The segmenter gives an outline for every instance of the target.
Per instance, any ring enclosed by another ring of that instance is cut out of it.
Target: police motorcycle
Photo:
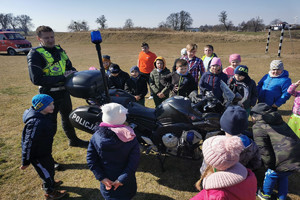
[[[133,128],[141,145],[143,146],[147,153],[154,151],[160,154],[167,154],[175,156],[193,159],[201,159],[201,148],[200,150],[201,141],[210,133],[221,134],[219,123],[215,123],[204,118],[202,113],[192,107],[191,99],[180,96],[176,96],[169,98],[156,108],[148,108],[136,103],[134,97],[123,90],[115,89],[108,90],[110,102],[106,96],[103,78],[100,71],[88,71],[75,72],[65,83],[66,88],[72,96],[85,99],[88,104],[77,108],[71,112],[69,118],[73,126],[89,133],[93,133],[93,128],[99,125],[102,119],[102,115],[100,106],[106,103],[111,102],[119,103],[128,109],[127,120],[128,124]]]

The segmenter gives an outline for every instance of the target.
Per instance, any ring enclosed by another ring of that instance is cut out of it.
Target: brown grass
[[[269,64],[273,59],[277,59],[277,54],[279,38],[278,32],[272,35],[269,54],[264,54],[266,42],[267,33],[246,34],[242,33],[185,33],[129,31],[125,32],[115,31],[103,31],[102,54],[109,54],[114,62],[119,64],[123,70],[128,72],[131,66],[136,65],[141,42],[145,41],[149,43],[151,51],[166,58],[167,65],[170,69],[175,59],[179,56],[180,49],[190,42],[198,43],[199,49],[197,55],[202,57],[202,47],[207,44],[212,44],[216,52],[223,62],[223,66],[228,66],[228,56],[233,53],[241,53],[242,63],[249,67],[251,77],[257,82],[269,70]],[[41,199],[43,192],[40,188],[41,181],[32,167],[24,171],[18,169],[21,163],[21,132],[23,127],[22,118],[23,111],[30,106],[31,99],[37,92],[37,87],[32,84],[29,79],[26,59],[25,55],[11,56],[0,54],[0,96],[0,131],[0,199]],[[137,174],[138,188],[138,194],[134,199],[158,200],[189,199],[197,193],[193,185],[199,177],[199,169],[201,162],[175,158],[167,158],[165,166],[167,171],[163,173],[159,167],[159,163],[155,155],[142,155]],[[99,182],[94,179],[93,175],[86,166],[86,149],[68,147],[67,139],[60,125],[54,141],[53,156],[57,161],[64,164],[65,171],[56,172],[56,178],[64,180],[63,189],[70,191],[69,199],[101,199],[99,191]],[[99,66],[98,60],[94,45],[90,41],[89,33],[56,33],[56,40],[67,52],[73,64],[79,71],[86,70],[91,66]],[[299,79],[300,43],[299,39],[293,39],[293,46],[288,38],[285,38],[282,49],[282,59],[286,68],[289,72],[293,83]],[[298,173],[290,177],[289,199],[299,199],[300,188],[297,182],[300,177]],[[287,103],[280,108],[284,118],[287,122],[293,103],[293,97]],[[73,108],[85,104],[85,100],[73,98]],[[81,131],[77,131],[80,138],[88,139],[92,136]],[[35,36],[27,37],[36,46]],[[152,100],[147,100],[146,105],[150,107],[154,105]]]

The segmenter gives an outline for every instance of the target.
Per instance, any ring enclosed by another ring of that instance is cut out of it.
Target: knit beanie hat
[[[136,66],[134,66],[130,68],[130,73],[133,73],[131,72],[136,71],[140,73],[139,68]]]
[[[280,60],[273,60],[270,64],[270,70],[276,69],[283,70],[284,68],[283,62]]]
[[[110,62],[110,56],[108,55],[103,55],[102,58],[103,61],[107,61]]]
[[[52,97],[48,95],[44,94],[37,94],[39,95],[35,95],[32,99],[32,104],[35,110],[39,112],[45,109],[48,105],[54,101]]]
[[[239,66],[235,68],[234,73],[234,74],[238,74],[245,77],[248,76],[248,67],[244,65],[239,65]]]
[[[235,60],[239,61],[240,63],[241,61],[241,56],[238,54],[231,54],[229,57],[229,63],[230,63]]]
[[[119,73],[121,70],[119,66],[120,65],[114,64],[113,64],[109,67],[109,71],[114,74],[117,73]]]
[[[187,55],[187,50],[188,49],[185,48],[181,49],[181,56]]]
[[[240,138],[236,136],[229,137],[225,136],[216,136],[208,138],[204,142],[202,148],[204,159],[207,164],[218,170],[225,170],[235,165],[239,161],[240,155],[244,148],[243,144]]]
[[[102,121],[105,123],[113,125],[123,125],[126,120],[127,109],[121,105],[117,103],[110,103],[106,104],[101,107],[102,111]]]
[[[235,105],[236,106],[229,106],[225,111],[221,117],[220,121],[220,125],[223,130],[231,135],[237,135],[247,129],[248,125],[248,119],[246,110],[239,106]]]
[[[212,61],[211,62],[210,66],[217,65],[222,66],[221,59],[216,57],[213,57]]]

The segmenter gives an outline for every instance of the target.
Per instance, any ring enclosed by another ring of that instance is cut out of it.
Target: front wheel
[[[16,55],[16,51],[13,49],[8,49],[7,51],[8,55],[12,55],[10,56],[15,55]]]

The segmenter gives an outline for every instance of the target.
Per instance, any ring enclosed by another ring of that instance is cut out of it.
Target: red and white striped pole
[[[285,25],[286,24],[283,24],[281,32],[280,40],[278,53],[278,57],[280,57],[282,44],[283,40],[284,31]]]
[[[270,25],[268,35],[266,48],[265,53],[268,53],[269,45],[270,37],[271,31],[271,27]]]

